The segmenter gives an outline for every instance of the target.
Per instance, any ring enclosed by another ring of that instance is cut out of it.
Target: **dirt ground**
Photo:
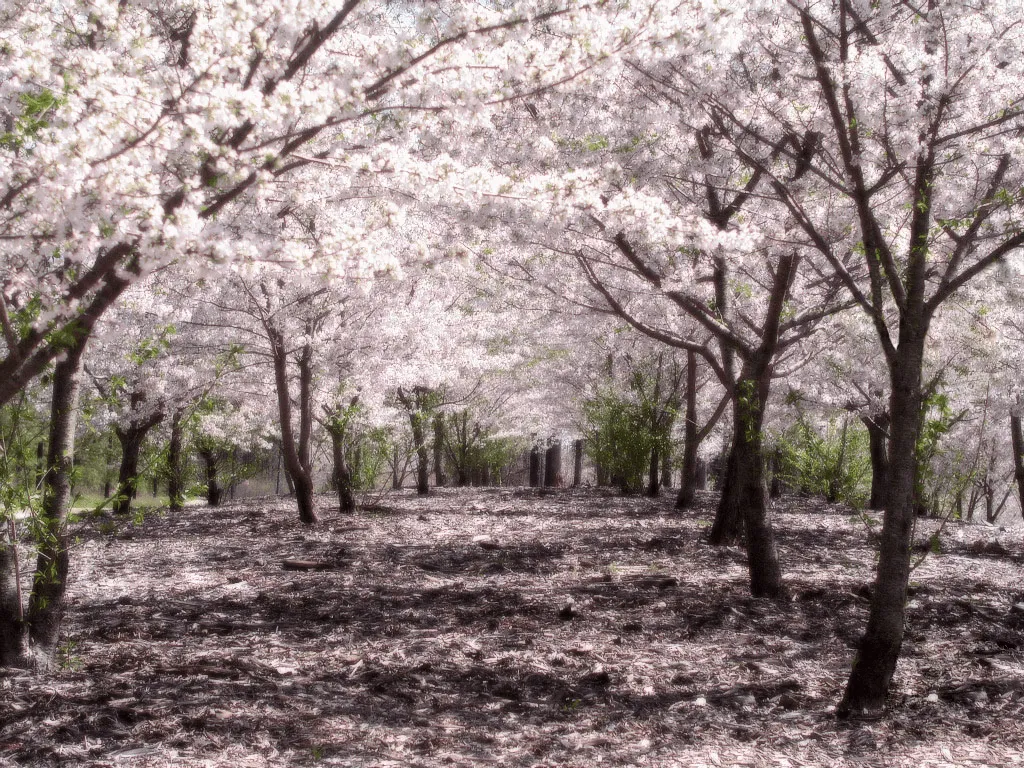
[[[594,491],[440,490],[424,501],[402,491],[352,516],[339,517],[334,499],[321,497],[322,525],[304,530],[288,499],[245,500],[216,509],[189,507],[180,515],[153,514],[138,525],[79,524],[62,667],[53,674],[0,673],[0,765],[77,766],[631,766],[1000,766],[1024,763],[1024,619],[1023,550],[1017,532],[948,523],[912,577],[908,631],[887,719],[868,722],[837,722],[834,713],[866,615],[877,525],[846,509],[793,498],[776,503],[773,513],[791,601],[780,604],[748,597],[744,552],[703,544],[715,499],[706,493],[697,511],[674,515],[671,499],[620,498]],[[286,570],[283,560],[314,563],[320,570]],[[938,523],[921,521],[918,537],[923,543]]]

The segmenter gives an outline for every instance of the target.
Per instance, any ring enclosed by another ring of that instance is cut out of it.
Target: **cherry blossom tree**
[[[1022,18],[1017,4],[990,1],[979,5],[882,3],[873,5],[845,0],[834,3],[789,3],[769,26],[756,10],[749,16],[752,45],[736,62],[733,88],[709,96],[719,129],[731,137],[736,154],[758,171],[806,240],[871,320],[889,375],[889,475],[880,553],[870,616],[840,709],[843,714],[877,711],[883,707],[903,636],[915,496],[919,471],[917,453],[926,388],[922,373],[934,322],[967,285],[983,278],[993,265],[1016,255],[1024,240],[1019,224],[1020,151]],[[806,169],[798,179],[792,168]]]
[[[252,256],[219,221],[233,208],[266,194],[309,165],[335,158],[359,172],[380,173],[405,157],[404,169],[416,168],[398,146],[415,139],[421,124],[441,112],[469,121],[482,103],[507,99],[574,77],[621,40],[607,18],[566,7],[520,3],[513,9],[452,1],[414,10],[371,0],[306,0],[285,6],[251,0],[230,5],[92,3],[52,6],[17,3],[0,20],[5,51],[0,102],[8,127],[0,147],[0,188],[7,253],[0,279],[0,316],[5,350],[0,362],[0,403],[7,402],[67,346],[67,338],[86,336],[133,281],[175,259],[190,258],[209,266]],[[549,28],[542,37],[534,34],[543,22]]]

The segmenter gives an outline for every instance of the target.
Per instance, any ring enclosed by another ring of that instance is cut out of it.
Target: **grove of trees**
[[[1024,253],[1024,8],[1012,1],[862,0],[523,2],[356,0],[53,3],[12,2],[0,14],[0,223],[4,244],[0,265],[0,665],[49,667],[57,649],[71,558],[70,520],[83,507],[129,516],[146,482],[165,492],[171,510],[200,495],[213,506],[258,472],[295,497],[298,523],[311,526],[409,478],[420,495],[442,485],[611,485],[626,493],[676,493],[678,513],[687,515],[712,466],[719,499],[707,546],[745,545],[752,596],[782,602],[789,593],[770,513],[776,491],[814,494],[883,512],[870,612],[838,713],[855,716],[883,711],[903,643],[915,518],[923,514],[995,521],[1024,498],[1024,442],[1020,427],[1024,321],[1019,315]],[[30,579],[22,554],[28,546],[36,561]]]

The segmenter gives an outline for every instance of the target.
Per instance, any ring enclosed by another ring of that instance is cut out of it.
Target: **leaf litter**
[[[866,617],[875,554],[872,530],[850,509],[793,497],[778,501],[773,512],[791,599],[781,604],[749,597],[744,551],[704,544],[715,497],[703,493],[698,509],[677,514],[670,499],[621,498],[590,490],[437,489],[426,499],[398,491],[383,505],[341,517],[322,496],[324,524],[302,529],[288,499],[256,499],[156,516],[111,534],[83,527],[73,556],[68,618],[59,669],[44,675],[11,670],[0,676],[0,765],[123,766],[581,766],[972,766],[1020,764],[1024,735],[1024,604],[1021,543],[987,526],[946,525],[938,549],[913,572],[905,642],[886,720],[843,722],[833,716]],[[917,538],[926,547],[938,524],[921,520]]]

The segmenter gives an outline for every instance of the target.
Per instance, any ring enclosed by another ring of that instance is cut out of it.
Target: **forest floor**
[[[334,499],[321,497],[323,524],[305,530],[288,499],[261,499],[152,515],[137,524],[79,523],[66,635],[58,670],[47,675],[0,674],[0,766],[513,766],[944,766],[1024,764],[1024,552],[1017,532],[950,522],[912,576],[908,631],[886,719],[842,723],[834,714],[866,616],[878,526],[846,508],[790,497],[776,503],[773,515],[791,600],[781,603],[750,598],[743,550],[705,545],[714,497],[704,493],[698,510],[674,515],[671,499],[618,498],[595,491],[442,490],[423,500],[401,491],[354,515],[339,517]],[[324,569],[297,572],[281,566],[286,559],[313,561]],[[939,523],[921,520],[916,537],[923,543]]]

